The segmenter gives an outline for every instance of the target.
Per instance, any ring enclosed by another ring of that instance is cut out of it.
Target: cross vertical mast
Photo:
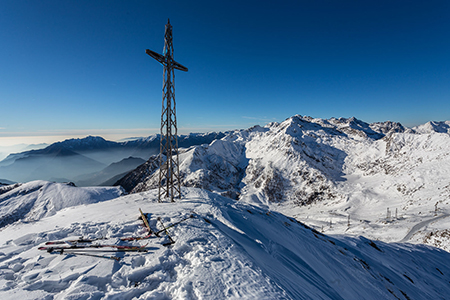
[[[170,199],[171,202],[174,202],[174,198],[180,198],[181,194],[181,182],[179,172],[179,162],[178,151],[177,130],[176,109],[174,79],[174,69],[180,70],[185,72],[189,70],[180,64],[173,60],[172,27],[169,20],[165,27],[165,42],[163,56],[147,48],[146,53],[158,61],[164,66],[163,73],[162,105],[161,124],[160,154],[159,159],[159,176],[158,199],[160,203],[165,199]]]

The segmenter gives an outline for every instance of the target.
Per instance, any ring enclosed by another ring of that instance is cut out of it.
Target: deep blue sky
[[[379,1],[314,0],[278,1],[98,1],[62,0],[46,1],[0,0],[0,144],[21,136],[84,136],[89,134],[107,136],[145,136],[159,131],[161,104],[162,66],[144,53],[147,48],[162,53],[164,28],[169,17],[173,26],[175,59],[190,69],[188,73],[176,71],[176,96],[179,129],[181,133],[242,128],[282,120],[295,114],[324,118],[354,116],[366,122],[397,121],[407,126],[413,126],[432,120],[450,120],[450,1]]]

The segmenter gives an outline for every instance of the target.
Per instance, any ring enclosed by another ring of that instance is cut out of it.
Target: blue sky
[[[274,1],[89,1],[49,0],[45,1],[1,0],[0,5],[0,145],[28,139],[34,141],[96,135],[114,138],[129,136],[144,136],[159,132],[161,106],[162,66],[144,53],[147,48],[162,53],[164,28],[169,17],[173,26],[175,60],[190,68],[188,73],[177,71],[175,80],[179,133],[234,129],[283,120],[296,114],[322,118],[354,116],[366,122],[397,121],[407,126],[413,126],[432,120],[450,120],[450,1],[360,1],[356,0]]]

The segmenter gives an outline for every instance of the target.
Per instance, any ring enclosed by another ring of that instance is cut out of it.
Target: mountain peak
[[[389,121],[384,121],[386,122],[378,122],[372,123],[368,126],[376,132],[383,133],[381,134],[386,134],[395,132],[399,133],[404,132],[412,132],[412,130],[404,127],[401,123]]]
[[[418,133],[424,134],[436,132],[437,133],[445,133],[450,134],[450,121],[430,121],[426,123],[413,128],[413,130],[417,132]]]

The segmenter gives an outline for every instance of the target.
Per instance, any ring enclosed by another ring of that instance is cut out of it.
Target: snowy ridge
[[[23,184],[17,184],[0,187],[0,228],[20,220],[25,221],[35,221],[47,216],[53,215],[58,211],[64,208],[73,206],[89,204],[109,200],[115,198],[123,194],[123,189],[116,187],[77,188],[70,184],[54,183],[43,181],[34,181]]]
[[[209,145],[195,146],[180,153],[180,169],[183,179],[183,185],[203,188],[229,195],[242,195],[240,199],[251,199],[257,203],[293,201],[299,204],[309,204],[315,201],[336,196],[334,190],[335,182],[343,180],[345,161],[349,148],[363,144],[367,147],[385,136],[383,132],[391,133],[403,130],[401,124],[389,122],[375,124],[372,129],[369,125],[355,118],[325,120],[299,116],[294,116],[281,123],[271,123],[264,127],[255,126],[247,130],[235,131]],[[133,192],[145,191],[156,187],[158,177],[154,168],[144,181],[135,182],[133,189],[126,188]]]
[[[4,241],[0,248],[0,296],[4,299],[195,299],[442,299],[449,295],[450,268],[446,262],[450,257],[448,252],[422,245],[392,244],[372,241],[361,237],[327,236],[283,215],[194,188],[183,188],[183,200],[176,203],[157,203],[156,191],[133,194],[104,202],[68,208],[32,224],[18,223],[0,231],[0,240]],[[85,256],[50,254],[36,249],[46,241],[81,236],[93,238],[106,236],[118,244],[118,237],[144,234],[137,213],[139,206],[147,213],[151,228],[160,228],[156,220],[158,216],[166,226],[194,213],[194,218],[169,229],[176,244],[168,248],[160,245],[166,240],[154,237],[146,241],[135,241],[140,245],[147,244],[148,253],[116,254],[122,257],[121,262]]]

